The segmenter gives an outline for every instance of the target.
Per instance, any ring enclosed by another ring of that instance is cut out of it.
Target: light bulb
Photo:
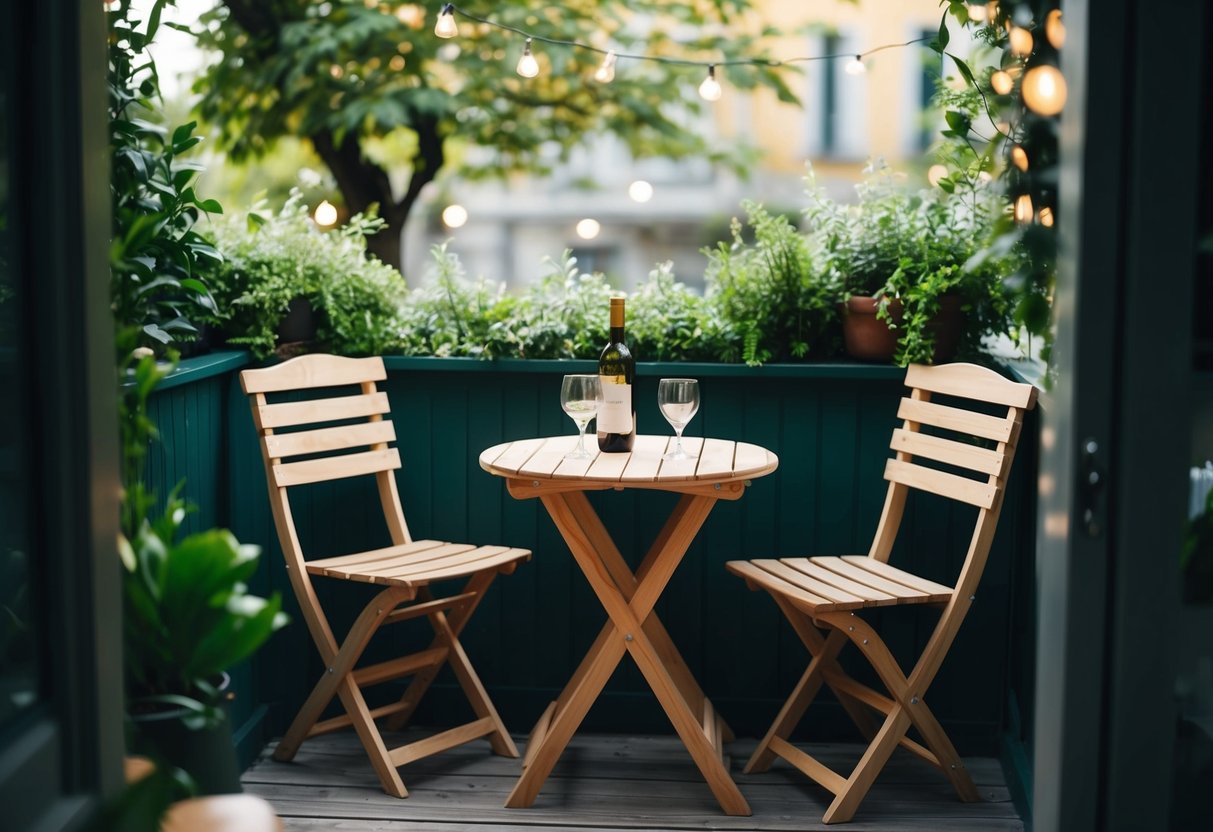
[[[435,36],[446,39],[452,38],[458,36],[458,27],[454,16],[452,4],[446,3],[440,12],[437,19],[434,31]]]
[[[1064,107],[1067,96],[1066,82],[1062,74],[1056,67],[1049,65],[1041,65],[1029,69],[1024,75],[1021,85],[1021,92],[1025,105],[1035,113],[1045,116],[1057,115]]]
[[[1054,220],[1053,213],[1050,207],[1044,206],[1039,210],[1038,218],[1041,225],[1045,227],[1052,227],[1054,224]]]
[[[400,7],[396,10],[395,15],[400,22],[409,28],[416,29],[420,27],[424,21],[424,13],[420,6],[413,4],[407,4]]]
[[[336,207],[326,200],[324,200],[315,208],[313,216],[316,224],[322,227],[328,227],[332,226],[337,222],[338,214]]]
[[[1012,52],[1016,55],[1021,57],[1025,57],[1031,54],[1034,46],[1034,39],[1031,33],[1026,29],[1014,25],[1010,30],[1009,35],[1009,41]]]
[[[597,220],[590,218],[586,218],[579,221],[576,225],[576,232],[581,239],[590,240],[595,239],[600,232],[601,226]]]
[[[445,226],[452,229],[459,228],[465,225],[468,219],[468,211],[461,205],[453,203],[443,209],[441,216]]]
[[[719,100],[722,94],[722,89],[715,76],[715,66],[709,66],[707,76],[699,87],[698,91],[701,97],[706,100],[712,102]]]
[[[1029,167],[1029,160],[1026,152],[1022,146],[1016,144],[1011,147],[1010,154],[1010,158],[1015,167],[1022,171],[1026,172]]]
[[[860,55],[856,55],[853,61],[848,62],[845,68],[847,74],[855,76],[865,74],[867,70],[866,65],[863,63]]]
[[[1046,38],[1053,47],[1060,50],[1064,45],[1066,37],[1066,30],[1062,18],[1062,13],[1060,9],[1054,9],[1048,13],[1046,17],[1045,30]]]
[[[516,68],[517,74],[525,78],[533,78],[537,76],[539,72],[539,65],[531,50],[531,39],[527,38],[524,48],[524,52],[520,58]]]
[[[995,92],[1001,95],[1007,95],[1012,91],[1014,84],[1014,80],[1008,72],[1000,69],[991,74],[990,79],[991,85]]]
[[[632,182],[628,189],[629,198],[638,203],[643,203],[647,202],[652,198],[654,191],[653,186],[648,182],[644,180],[637,180]]]
[[[1026,223],[1031,222],[1033,215],[1033,206],[1030,196],[1026,194],[1022,194],[1016,199],[1014,207],[1014,217],[1017,222],[1022,223]]]
[[[986,23],[988,18],[988,10],[985,4],[981,4],[969,3],[967,10],[969,19],[975,23],[980,24]]]
[[[594,76],[595,80],[601,83],[609,83],[614,80],[615,75],[616,53],[613,51],[608,51],[601,64],[596,71]]]
[[[927,178],[930,185],[934,187],[947,175],[948,171],[945,165],[939,164],[934,164],[927,170]]]

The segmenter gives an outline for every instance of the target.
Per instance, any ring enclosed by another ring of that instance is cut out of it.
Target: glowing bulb
[[[995,92],[1001,95],[1007,95],[1012,91],[1014,83],[1013,79],[1008,72],[1002,70],[998,70],[990,75],[990,83]]]
[[[1062,12],[1058,9],[1054,9],[1046,15],[1045,30],[1046,38],[1055,49],[1061,49],[1064,45],[1066,37],[1066,30],[1062,18]]]
[[[322,227],[331,227],[338,221],[338,213],[336,207],[326,200],[324,200],[315,208],[313,216],[316,224]]]
[[[1062,74],[1057,68],[1050,65],[1041,65],[1029,69],[1024,75],[1021,85],[1021,92],[1025,105],[1035,113],[1045,116],[1057,115],[1064,107],[1067,96],[1066,82]]]
[[[579,221],[576,225],[576,232],[581,239],[591,240],[597,237],[600,232],[601,226],[597,220],[590,218],[586,218]]]
[[[1014,217],[1017,222],[1022,223],[1027,223],[1031,221],[1033,217],[1033,207],[1031,199],[1029,195],[1023,194],[1016,199],[1014,207]]]
[[[1053,214],[1050,207],[1046,206],[1040,209],[1038,216],[1040,224],[1045,227],[1052,227],[1054,223]]]
[[[396,9],[395,15],[400,22],[406,26],[415,29],[420,27],[424,21],[424,13],[419,5],[412,4],[407,4]]]
[[[988,10],[985,4],[976,4],[970,3],[967,10],[969,19],[975,23],[980,24],[984,24],[988,18]]]
[[[596,71],[594,76],[595,80],[601,83],[609,83],[614,80],[615,75],[616,53],[613,51],[608,51],[601,64]]]
[[[637,180],[632,182],[628,189],[629,197],[634,201],[640,203],[648,202],[652,198],[654,191],[653,186],[648,182],[644,180]]]
[[[865,74],[867,70],[866,66],[862,62],[861,56],[856,55],[853,61],[847,63],[844,71],[848,74],[854,76]]]
[[[446,227],[454,229],[463,227],[466,223],[468,219],[468,211],[461,205],[453,203],[444,208],[441,215],[443,223]]]
[[[1010,158],[1015,167],[1022,171],[1026,172],[1029,167],[1029,160],[1025,150],[1022,146],[1017,144],[1012,146],[1010,153]]]
[[[437,19],[434,31],[435,36],[446,39],[453,38],[458,35],[458,27],[454,16],[452,4],[447,3],[440,12]]]
[[[1009,41],[1012,52],[1016,55],[1021,57],[1025,57],[1031,54],[1034,46],[1034,40],[1032,34],[1026,29],[1014,25],[1009,32]]]
[[[698,91],[701,97],[706,100],[712,102],[719,100],[722,94],[722,88],[715,76],[715,66],[709,66],[708,71],[708,75],[699,87]]]
[[[539,72],[539,65],[531,50],[531,39],[527,38],[524,48],[524,52],[520,58],[516,68],[517,74],[525,78],[533,78],[537,76]]]
[[[943,179],[948,173],[946,166],[939,164],[934,164],[927,170],[927,179],[930,185],[934,187],[938,185],[939,181]]]

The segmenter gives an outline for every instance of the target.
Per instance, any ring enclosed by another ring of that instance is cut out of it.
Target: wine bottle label
[[[603,394],[603,402],[597,416],[597,431],[606,433],[629,434],[633,428],[632,386],[624,382],[624,376],[612,376],[604,375],[600,377]]]

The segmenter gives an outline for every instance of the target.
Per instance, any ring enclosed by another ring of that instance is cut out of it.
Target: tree
[[[278,139],[289,135],[307,138],[332,173],[351,213],[377,209],[387,227],[371,241],[371,251],[393,266],[401,263],[399,235],[424,186],[449,167],[474,180],[524,171],[543,173],[586,138],[606,133],[621,137],[635,157],[704,157],[741,168],[745,156],[735,147],[715,148],[693,128],[694,117],[705,105],[693,91],[705,75],[703,67],[621,59],[614,83],[602,84],[591,78],[603,55],[584,49],[533,44],[542,70],[537,78],[521,79],[513,69],[523,49],[523,36],[457,16],[461,32],[454,40],[442,40],[432,33],[439,4],[427,8],[394,0],[225,0],[205,17],[200,42],[218,53],[197,86],[202,117],[219,128],[220,143],[237,162],[269,153]],[[529,0],[468,1],[468,12],[538,35],[632,52],[695,60],[760,57],[759,42],[777,31],[745,22],[750,0],[718,0],[678,3],[649,0],[569,0],[548,6]],[[728,85],[743,88],[766,85],[785,101],[797,100],[781,78],[786,68],[770,64],[727,66]],[[406,179],[399,192],[393,190],[387,155],[376,150],[386,144],[405,148]]]

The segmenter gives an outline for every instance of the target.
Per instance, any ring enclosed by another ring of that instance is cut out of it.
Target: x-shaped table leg
[[[526,750],[523,773],[507,800],[506,807],[530,807],[565,747],[625,653],[631,654],[724,811],[731,815],[751,815],[751,810],[724,766],[720,745],[726,729],[710,707],[652,609],[715,503],[716,497],[684,495],[636,573],[632,575],[583,492],[557,492],[543,495],[542,501],[610,619],[558,699],[541,718]]]

